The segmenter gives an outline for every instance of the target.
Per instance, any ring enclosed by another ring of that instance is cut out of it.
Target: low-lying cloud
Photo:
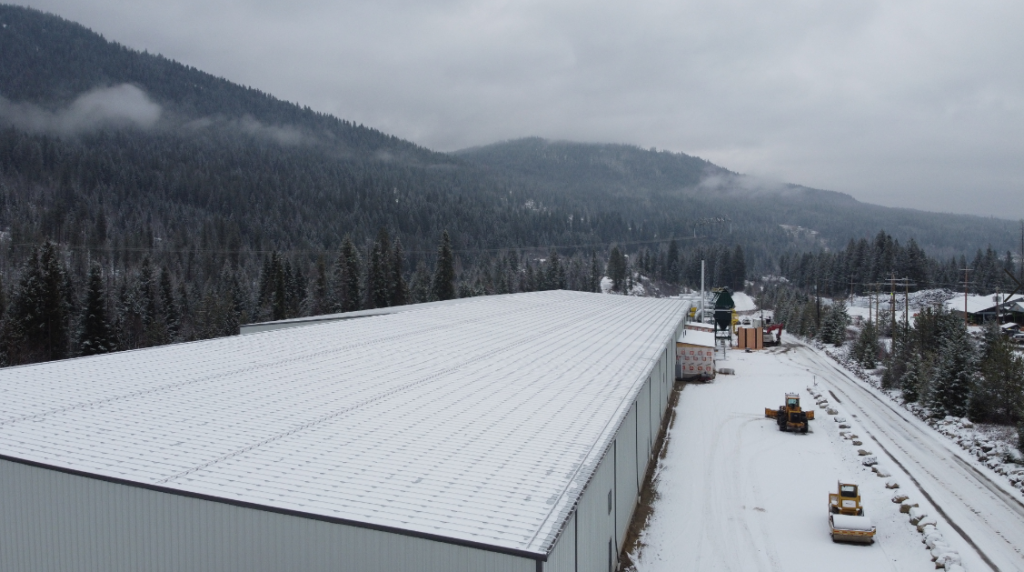
[[[185,123],[184,128],[189,131],[197,131],[211,129],[234,131],[258,138],[273,141],[282,145],[295,145],[312,143],[316,142],[316,138],[296,127],[288,125],[267,125],[251,116],[247,115],[239,119],[230,119],[223,117],[205,117]]]
[[[51,111],[30,103],[14,103],[0,97],[0,121],[29,132],[68,135],[84,133],[107,127],[133,127],[148,129],[154,126],[162,116],[162,107],[153,101],[139,88],[129,83],[116,86],[93,89],[81,95],[65,108]]]

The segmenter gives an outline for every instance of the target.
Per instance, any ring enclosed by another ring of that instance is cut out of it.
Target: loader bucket
[[[773,418],[773,419],[777,417],[777,410],[775,409],[765,408],[765,417],[768,418]]]

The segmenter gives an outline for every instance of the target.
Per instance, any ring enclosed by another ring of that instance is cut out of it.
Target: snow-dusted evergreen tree
[[[846,336],[846,328],[849,323],[849,318],[845,301],[841,300],[835,300],[828,308],[822,321],[819,337],[823,343],[840,346],[845,342]]]
[[[421,303],[429,301],[430,297],[431,279],[430,273],[424,261],[420,260],[417,265],[410,287],[410,292],[411,300],[416,303]]]
[[[592,251],[591,256],[591,266],[589,278],[589,291],[595,293],[600,292],[600,284],[602,277],[599,264],[597,259],[596,252]]]
[[[455,280],[454,257],[448,231],[444,229],[439,246],[435,271],[431,287],[431,292],[433,300],[450,300],[456,298],[455,285]]]
[[[68,353],[70,332],[68,298],[68,283],[64,268],[60,261],[57,247],[52,242],[45,242],[22,267],[22,275],[10,309],[9,323],[10,331],[6,342],[11,360],[15,363],[25,363],[64,358]]]
[[[923,365],[921,356],[915,352],[910,361],[907,363],[903,373],[899,380],[899,385],[904,402],[912,403],[916,402],[920,399],[920,394]]]
[[[625,290],[628,270],[626,261],[622,252],[617,246],[613,246],[610,252],[607,267],[607,274],[612,282],[612,290],[616,292],[621,292]]]
[[[334,277],[334,290],[338,312],[349,312],[359,310],[361,303],[361,291],[360,262],[358,252],[350,238],[346,236],[343,241],[338,261],[335,266]]]
[[[971,392],[976,376],[976,364],[975,351],[966,329],[961,323],[960,328],[951,328],[941,345],[938,361],[931,384],[929,406],[935,416],[941,417],[948,415],[961,418],[966,415]]]
[[[862,367],[866,369],[873,369],[877,366],[878,348],[879,348],[877,328],[872,320],[866,322],[853,346],[851,354],[854,360]]]
[[[160,296],[161,304],[168,341],[174,342],[178,340],[180,325],[180,314],[173,294],[173,290],[168,269],[165,267],[161,269],[160,278]]]
[[[319,256],[317,260],[315,273],[306,299],[304,303],[304,310],[307,315],[321,315],[329,312],[329,283],[327,275],[326,263],[323,256]]]
[[[409,287],[403,275],[404,257],[404,253],[400,239],[396,238],[394,244],[390,262],[389,289],[389,306],[400,306],[409,303]]]
[[[116,342],[107,313],[107,305],[102,273],[98,264],[93,264],[90,269],[85,300],[83,304],[82,321],[79,340],[80,351],[81,355],[86,356],[111,352],[116,349]]]
[[[972,390],[969,411],[969,416],[973,421],[1014,425],[1020,418],[1021,408],[1024,404],[1024,361],[1014,350],[1009,341],[1003,336],[997,323],[993,321],[988,324],[984,330],[984,339],[979,366],[980,373]]]
[[[912,357],[913,351],[911,332],[903,323],[898,322],[892,337],[892,347],[885,359],[885,369],[881,381],[883,387],[887,389],[895,388],[901,386],[901,380]]]

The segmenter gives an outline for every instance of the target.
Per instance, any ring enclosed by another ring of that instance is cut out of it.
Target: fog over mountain
[[[827,291],[848,287],[848,264],[802,264],[810,252],[868,252],[855,271],[872,280],[897,270],[901,253],[912,253],[921,284],[948,285],[958,279],[952,270],[972,263],[997,282],[996,262],[1017,246],[1018,229],[1015,221],[883,207],[859,202],[850,195],[744,175],[696,156],[623,144],[587,143],[528,137],[448,153],[438,152],[374,128],[295,104],[159,56],[129,49],[74,23],[30,9],[0,5],[0,321],[0,362],[10,364],[75,355],[89,348],[126,349],[236,333],[239,323],[437,299],[437,275],[450,276],[447,292],[462,296],[561,288],[593,291],[606,272],[623,291],[641,284],[647,294],[666,295],[699,283],[701,259],[707,262],[709,283],[742,288],[746,279],[788,272]],[[113,340],[85,342],[83,316],[107,316]],[[439,245],[450,245],[452,258],[438,257]]]
[[[313,109],[374,127],[432,149],[447,151],[529,136],[589,142],[619,142],[700,156],[738,172],[839,191],[870,203],[1017,219],[1024,217],[1024,168],[1018,160],[1024,149],[1024,62],[1010,55],[1024,52],[1018,23],[1024,20],[1024,3],[1000,0],[976,4],[914,0],[834,2],[819,1],[647,2],[558,0],[521,2],[427,0],[260,2],[241,3],[228,0],[26,0],[28,4],[79,22],[134,49],[152,51]]]

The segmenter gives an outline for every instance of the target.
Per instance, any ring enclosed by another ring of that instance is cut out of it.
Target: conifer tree
[[[390,289],[389,298],[389,305],[394,306],[400,306],[409,303],[409,287],[403,275],[404,257],[404,253],[400,239],[396,237],[391,258],[390,267],[390,276],[388,281]]]
[[[830,344],[838,347],[844,343],[846,338],[846,328],[849,323],[849,318],[845,301],[841,300],[836,300],[829,307],[821,326],[820,338],[823,343]]]
[[[387,255],[384,249],[384,244],[379,240],[372,246],[369,256],[369,261],[367,265],[366,292],[366,308],[376,308],[387,307],[389,302],[389,291],[388,278],[390,271],[387,264]]]
[[[167,335],[170,342],[177,341],[180,328],[180,316],[177,305],[174,298],[170,275],[166,267],[162,267],[160,275],[160,295]]]
[[[920,354],[914,353],[910,361],[906,365],[904,372],[899,381],[900,391],[905,402],[914,403],[918,401],[920,397],[921,382],[923,365]]]
[[[116,349],[112,328],[107,313],[106,297],[101,270],[98,264],[93,264],[90,269],[86,293],[86,299],[83,305],[82,320],[79,344],[81,355],[86,356],[111,352]]]
[[[1002,334],[997,323],[993,321],[988,323],[984,331],[984,342],[980,366],[980,373],[971,392],[969,416],[974,422],[993,423],[1013,425],[1018,421],[1020,409],[1024,404],[1024,360],[1017,355],[1010,343]]]
[[[679,259],[679,252],[678,245],[674,237],[669,244],[666,259],[665,279],[669,282],[674,283],[678,282],[680,278]]]
[[[966,415],[971,390],[975,380],[975,360],[974,351],[966,329],[961,322],[960,328],[952,328],[943,339],[939,355],[939,360],[931,384],[931,394],[929,398],[929,405],[933,415],[939,417],[950,415],[956,417],[962,417]]]
[[[588,292],[599,293],[600,291],[600,284],[602,276],[595,251],[591,251],[591,261],[589,278],[588,283]]]
[[[878,348],[878,334],[877,329],[873,321],[869,320],[865,324],[860,333],[852,349],[852,356],[857,363],[862,367],[866,369],[873,369],[877,366]]]
[[[746,264],[743,250],[740,245],[736,245],[735,249],[731,258],[730,284],[734,291],[743,291],[745,287],[746,271]]]
[[[158,315],[156,300],[155,283],[151,262],[148,256],[143,259],[139,274],[139,290],[142,297],[143,323],[147,327],[155,321]]]
[[[549,254],[545,276],[545,290],[553,290],[564,289],[565,276],[564,269],[560,261],[558,254],[555,250],[551,250]]]
[[[338,305],[337,312],[349,312],[359,310],[362,298],[362,291],[360,281],[360,262],[358,252],[350,238],[346,236],[343,241],[338,262],[336,266],[335,277]]]
[[[439,245],[434,277],[432,284],[432,298],[435,300],[449,300],[455,298],[455,285],[454,258],[449,235],[447,230],[444,230]]]
[[[421,303],[429,301],[431,290],[431,276],[424,261],[420,260],[417,265],[410,288],[410,294],[412,302]]]
[[[306,310],[309,315],[321,315],[328,312],[328,308],[329,288],[327,276],[326,265],[323,254],[317,258],[316,269],[316,275],[313,281],[306,304]]]
[[[287,312],[288,296],[286,282],[286,275],[282,264],[276,252],[273,252],[271,259],[271,275],[270,282],[272,286],[271,319],[275,321],[282,320],[287,318]]]
[[[47,360],[60,359],[66,356],[69,345],[69,333],[67,297],[64,270],[58,259],[59,254],[55,245],[48,241],[32,254],[24,267],[12,308],[13,343],[11,349],[16,355],[10,357],[17,363],[28,363]]]
[[[626,275],[628,271],[625,258],[617,246],[613,246],[610,252],[609,259],[607,265],[607,273],[612,282],[612,290],[618,292],[623,291],[625,287]]]

